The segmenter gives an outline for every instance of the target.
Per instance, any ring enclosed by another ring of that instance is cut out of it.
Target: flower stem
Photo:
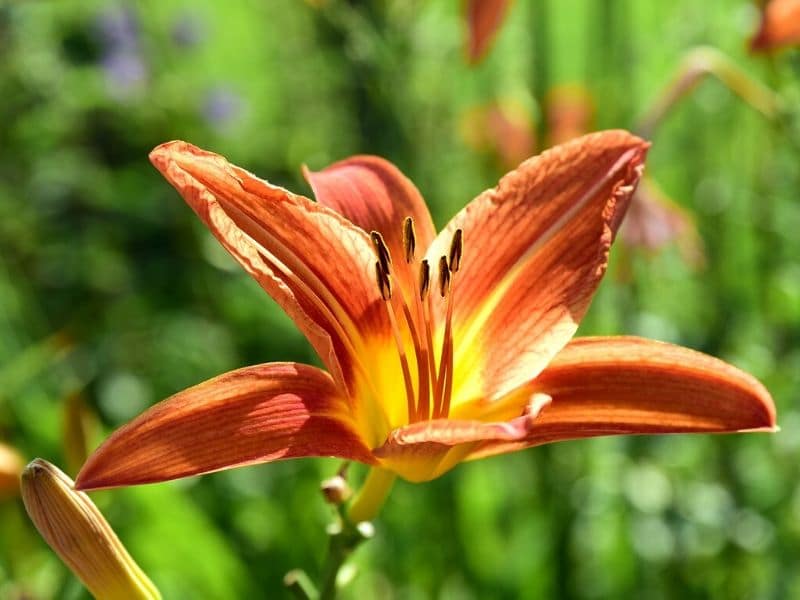
[[[640,120],[635,130],[644,137],[651,137],[655,129],[675,105],[688,94],[708,75],[714,76],[749,105],[769,119],[775,119],[780,113],[782,107],[779,96],[766,86],[752,77],[724,54],[714,48],[700,47],[689,52],[682,63],[673,79],[659,95],[655,103]]]
[[[370,523],[364,522],[355,525],[343,519],[340,528],[330,531],[330,541],[327,559],[323,571],[318,600],[333,600],[337,593],[337,580],[339,572],[345,561],[358,545],[372,536],[374,531]]]
[[[314,585],[306,573],[299,569],[292,570],[284,577],[284,584],[295,597],[304,600],[333,600],[337,593],[337,579],[340,571],[346,560],[358,545],[372,537],[374,529],[370,521],[377,515],[395,479],[395,475],[383,469],[373,468],[369,472],[361,489],[348,509],[344,508],[344,498],[337,499],[331,495],[329,480],[323,483],[323,492],[330,503],[336,505],[338,518],[326,529],[329,535],[329,546],[326,561],[323,567],[319,590]],[[336,476],[342,479],[345,475],[346,463]]]
[[[374,466],[370,471],[361,489],[347,511],[347,520],[354,524],[374,519],[382,506],[394,482],[396,476],[392,472]]]

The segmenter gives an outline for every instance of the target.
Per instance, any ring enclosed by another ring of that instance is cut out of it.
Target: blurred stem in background
[[[544,1],[531,3],[531,28],[533,32],[533,53],[531,64],[533,94],[540,112],[540,119],[538,120],[537,139],[545,139],[547,119],[545,98],[550,86],[550,71],[547,59],[549,55],[548,2]]]
[[[778,95],[763,84],[753,78],[719,50],[709,47],[698,47],[687,53],[675,75],[665,88],[658,94],[654,103],[639,120],[633,130],[649,140],[656,129],[675,106],[679,102],[690,93],[709,75],[716,77],[729,89],[769,120],[774,120],[780,115],[782,103]]]

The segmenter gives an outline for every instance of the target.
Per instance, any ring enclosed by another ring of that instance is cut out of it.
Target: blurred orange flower
[[[698,269],[705,266],[705,253],[692,214],[669,198],[651,178],[644,178],[637,190],[620,231],[620,238],[626,245],[654,252],[671,243],[676,243],[683,259],[688,266]]]
[[[548,144],[551,146],[560,144],[585,134],[594,129],[595,107],[589,91],[584,86],[573,84],[564,84],[552,87],[545,96],[545,110],[547,121]]]
[[[475,64],[483,58],[491,45],[502,23],[511,3],[511,0],[467,0],[464,5],[468,32],[467,43],[467,55],[470,63]]]
[[[750,46],[753,51],[768,51],[787,46],[797,45],[800,41],[800,0],[768,0],[761,8],[761,19],[759,28],[750,41]]]
[[[4,443],[0,442],[0,499],[8,497],[15,496],[19,493],[20,476],[24,466],[24,461],[20,454],[12,447]]]
[[[775,412],[769,393],[751,376],[715,358],[675,345],[628,337],[572,338],[606,269],[610,246],[641,174],[648,143],[624,131],[607,131],[578,138],[526,161],[462,209],[438,235],[419,191],[393,165],[378,157],[356,156],[317,172],[305,171],[319,203],[269,184],[217,155],[180,141],[156,147],[150,159],[233,256],[289,314],[312,344],[329,371],[294,363],[271,363],[242,368],[178,393],[119,429],[90,457],[77,478],[77,488],[88,489],[161,481],[245,465],[303,456],[333,456],[365,463],[390,480],[395,474],[414,482],[436,478],[460,462],[562,440],[613,434],[774,430]]]
[[[466,111],[461,121],[461,133],[466,143],[474,150],[487,152],[495,156],[500,167],[504,170],[511,169],[535,153],[537,146],[534,122],[529,110],[521,103],[513,100],[506,99],[481,106],[474,107]]]

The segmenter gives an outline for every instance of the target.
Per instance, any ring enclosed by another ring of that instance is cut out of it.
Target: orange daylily
[[[627,246],[653,252],[657,252],[669,243],[676,243],[682,257],[686,264],[695,269],[703,267],[706,261],[702,242],[691,212],[682,207],[674,201],[650,178],[644,177],[638,188],[619,233],[622,241]]]
[[[522,103],[509,98],[470,108],[463,115],[459,128],[465,142],[473,150],[490,154],[495,160],[498,166],[504,170],[511,169],[536,152],[537,142],[534,120],[529,109]]]
[[[24,460],[17,450],[10,446],[0,441],[0,500],[9,497],[16,496],[19,492],[19,478],[22,472],[24,465]]]
[[[318,203],[266,182],[216,155],[181,141],[156,147],[150,158],[224,246],[297,323],[328,369],[292,363],[261,364],[229,372],[166,399],[115,432],[88,460],[76,480],[79,490],[163,481],[244,465],[302,456],[330,456],[359,461],[415,482],[433,479],[463,461],[562,440],[616,434],[774,430],[775,410],[768,391],[753,377],[717,359],[679,346],[631,337],[588,337],[570,341],[605,271],[610,247],[640,176],[648,144],[625,131],[607,131],[576,139],[524,162],[458,213],[438,236],[420,192],[393,165],[377,157],[355,156],[317,172],[304,170]]]
[[[465,0],[465,9],[468,32],[467,47],[467,55],[470,63],[474,64],[480,61],[486,53],[493,41],[511,3],[511,0]]]
[[[750,48],[754,51],[769,51],[788,46],[800,44],[800,0],[767,0],[761,9],[761,19],[759,28],[750,41]]]

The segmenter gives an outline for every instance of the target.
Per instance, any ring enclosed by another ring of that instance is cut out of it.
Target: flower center
[[[432,315],[431,268],[427,259],[420,260],[417,267],[419,275],[414,282],[408,298],[401,285],[393,285],[392,259],[388,248],[379,232],[372,231],[370,236],[376,251],[376,281],[386,308],[396,345],[404,382],[408,417],[408,423],[432,419],[445,418],[449,415],[453,384],[453,335],[452,331],[453,283],[456,274],[460,267],[463,249],[463,234],[461,229],[457,229],[453,236],[448,255],[440,257],[438,265],[438,292],[445,301],[445,324],[438,362],[433,342]],[[403,224],[403,241],[404,259],[409,266],[416,267],[417,263],[415,255],[416,243],[413,218],[407,217]],[[416,371],[416,386],[412,377],[412,372],[400,327],[401,321],[406,324],[413,346]]]

